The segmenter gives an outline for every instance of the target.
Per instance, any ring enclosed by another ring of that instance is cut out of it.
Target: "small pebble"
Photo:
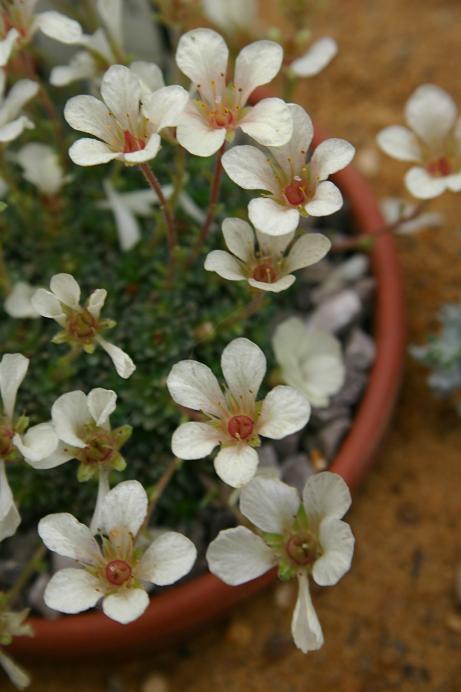
[[[375,359],[376,351],[374,340],[359,327],[355,327],[352,331],[347,341],[344,353],[347,365],[353,369],[366,370],[371,367]]]
[[[360,314],[362,306],[359,296],[355,290],[348,288],[330,297],[321,304],[308,318],[306,322],[307,327],[312,330],[322,330],[335,333],[352,323]]]
[[[454,613],[452,613],[447,616],[446,621],[446,626],[452,631],[458,634],[461,634],[461,616]]]
[[[284,610],[292,609],[294,596],[293,581],[278,584],[274,592],[274,600],[275,604],[279,609]]]
[[[327,459],[331,460],[338,450],[343,439],[351,427],[351,421],[349,417],[345,418],[339,418],[332,421],[321,430],[318,437],[324,454]]]
[[[170,688],[168,682],[166,678],[159,673],[152,674],[142,683],[141,692],[167,692]]]

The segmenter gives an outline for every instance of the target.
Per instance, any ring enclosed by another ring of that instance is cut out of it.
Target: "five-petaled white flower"
[[[421,199],[433,198],[448,190],[455,192],[461,191],[461,120],[458,116],[456,105],[450,95],[436,85],[426,84],[417,88],[408,101],[405,107],[405,117],[410,129],[400,125],[386,127],[377,136],[377,141],[382,151],[399,160],[416,163],[405,175],[405,184],[410,193],[415,197]]]
[[[126,481],[119,484],[106,495],[102,503],[100,531],[103,537],[101,547],[89,528],[81,523],[69,513],[50,514],[39,521],[38,532],[47,548],[81,563],[82,568],[66,568],[56,573],[49,582],[44,594],[45,603],[52,609],[72,614],[94,607],[101,598],[103,611],[109,617],[123,624],[130,622],[141,616],[150,602],[142,582],[148,582],[161,586],[172,584],[189,572],[196,558],[196,549],[192,542],[180,533],[167,531],[154,540],[147,549],[143,552],[136,539],[145,519],[148,505],[147,494],[138,481]]]
[[[52,276],[50,283],[50,290],[39,288],[32,298],[32,304],[34,308],[41,316],[55,320],[63,329],[53,339],[54,343],[68,343],[75,348],[80,348],[88,353],[92,353],[98,344],[106,351],[112,360],[116,370],[120,377],[127,378],[134,372],[135,366],[132,360],[122,349],[107,341],[101,336],[101,332],[114,327],[116,323],[111,320],[101,319],[101,312],[108,292],[104,289],[97,289],[90,295],[85,306],[80,306],[80,286],[71,274],[62,273]]]
[[[29,675],[3,650],[3,647],[8,647],[16,636],[33,636],[33,632],[31,627],[28,623],[24,622],[27,617],[29,612],[27,609],[16,612],[7,610],[8,604],[4,594],[0,593],[0,665],[15,686],[19,689],[25,689],[30,683]]]
[[[236,338],[223,350],[221,361],[221,367],[227,386],[224,395],[215,376],[206,364],[191,360],[184,360],[174,365],[167,379],[167,385],[171,395],[176,403],[190,409],[202,411],[208,418],[208,422],[188,422],[181,425],[173,434],[172,443],[173,454],[182,459],[198,459],[209,455],[218,444],[222,447],[214,460],[215,469],[220,478],[230,486],[240,487],[248,483],[255,474],[258,464],[258,454],[255,448],[260,445],[259,436],[280,439],[304,427],[309,420],[310,408],[309,402],[301,392],[289,386],[278,386],[271,390],[262,402],[255,399],[266,371],[266,359],[259,346],[244,338]]]
[[[344,384],[345,376],[345,368],[339,340],[330,333],[323,331],[314,331],[307,328],[301,319],[293,317],[281,323],[277,328],[273,337],[273,346],[276,359],[282,370],[281,374],[283,379],[286,383],[303,391],[312,405],[318,407],[328,406],[330,397],[336,394]]]
[[[323,644],[323,633],[311,600],[308,580],[309,574],[319,586],[335,585],[350,568],[354,546],[354,539],[350,526],[340,519],[349,509],[351,502],[350,492],[345,482],[338,474],[323,472],[309,478],[304,488],[301,502],[297,490],[278,480],[257,478],[241,491],[240,510],[261,532],[261,536],[242,526],[222,531],[210,545],[206,554],[210,571],[230,585],[239,585],[258,577],[277,565],[279,576],[283,581],[297,576],[299,587],[298,597],[292,620],[292,633],[295,645],[305,653],[319,649]]]
[[[315,150],[310,160],[306,162],[306,156],[313,137],[312,121],[303,108],[295,104],[288,104],[293,121],[293,135],[285,146],[269,147],[269,156],[257,148],[249,145],[236,146],[224,154],[222,162],[226,172],[233,181],[244,189],[266,190],[270,193],[268,197],[261,197],[250,201],[249,208],[249,217],[254,226],[268,235],[283,235],[294,231],[299,223],[300,216],[322,216],[332,214],[342,207],[342,196],[338,188],[327,179],[329,175],[340,170],[349,164],[354,154],[354,146],[342,139],[329,139],[322,142]]]
[[[23,147],[15,154],[14,158],[23,169],[23,178],[34,185],[45,198],[53,197],[59,192],[62,187],[69,180],[65,176],[57,154],[55,150],[47,145],[40,143],[35,142],[27,144]]]
[[[265,40],[254,42],[242,49],[236,59],[233,83],[227,83],[228,48],[223,38],[211,29],[200,28],[186,33],[180,38],[176,55],[176,61],[179,68],[192,82],[197,98],[190,100],[180,119],[177,130],[177,137],[180,144],[193,154],[200,156],[210,156],[220,149],[224,143],[227,135],[231,136],[237,127],[261,144],[278,146],[286,143],[291,135],[293,126],[287,106],[280,98],[266,98],[253,107],[247,107],[249,97],[256,88],[272,80],[280,70],[283,56],[283,49],[274,42]]]
[[[14,284],[4,303],[5,312],[10,316],[17,319],[36,319],[40,317],[36,310],[32,306],[31,300],[37,289],[38,288],[26,283],[28,282],[19,281]]]
[[[254,232],[249,223],[237,218],[226,218],[223,223],[222,228],[225,241],[229,251],[215,250],[209,253],[204,264],[206,270],[216,272],[225,279],[237,281],[246,280],[253,287],[260,290],[275,292],[286,290],[294,283],[295,277],[292,272],[309,266],[321,260],[327,253],[331,245],[330,241],[320,233],[307,233],[296,240],[285,257],[285,252],[293,240],[294,232],[281,236],[270,236],[258,231]]]
[[[26,116],[21,114],[21,110],[26,103],[38,93],[38,86],[37,82],[27,79],[22,79],[16,82],[5,96],[6,82],[6,75],[3,69],[0,69],[0,143],[5,143],[10,142],[17,138],[27,128],[29,129],[34,127],[32,121]]]
[[[29,365],[29,360],[20,354],[4,354],[0,362],[0,393],[2,405],[0,409],[0,541],[7,537],[14,535],[21,521],[7,477],[5,464],[23,458],[32,465],[52,453],[56,448],[58,440],[51,425],[46,423],[36,425],[28,429],[28,420],[25,416],[15,417],[14,409],[18,390],[27,372]]]
[[[102,77],[101,90],[102,101],[91,95],[81,95],[71,98],[65,106],[64,117],[72,128],[93,135],[99,139],[82,138],[76,141],[69,150],[69,156],[77,165],[88,166],[105,163],[117,159],[127,164],[142,164],[154,158],[158,153],[161,141],[159,133],[163,128],[176,126],[188,99],[188,94],[183,88],[177,85],[159,87],[159,70],[156,65],[142,62],[132,64],[130,68],[122,65],[112,65]]]

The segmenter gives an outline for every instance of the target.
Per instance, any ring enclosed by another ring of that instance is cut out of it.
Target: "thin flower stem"
[[[197,239],[186,262],[186,267],[190,267],[206,241],[209,231],[214,219],[219,196],[220,186],[223,168],[222,165],[222,160],[226,147],[226,140],[223,144],[218,152],[215,164],[215,170],[210,195],[207,214],[204,222]]]
[[[23,588],[37,569],[38,565],[44,556],[47,548],[41,543],[36,549],[29,560],[25,565],[14,585],[6,595],[7,604],[13,604],[20,594]]]
[[[150,497],[146,516],[139,533],[141,533],[148,527],[151,518],[163,493],[166,489],[182,462],[178,458],[174,457],[170,462],[159,480],[155,485]]]
[[[356,237],[346,239],[337,243],[333,243],[331,247],[331,252],[343,252],[356,249],[366,250],[372,247],[374,239],[381,236],[390,234],[399,228],[400,225],[414,220],[419,217],[427,206],[428,201],[424,200],[417,205],[411,214],[407,216],[400,216],[396,221],[384,225],[376,231],[368,235],[360,235]]]
[[[144,163],[139,166],[148,184],[159,199],[160,207],[163,213],[166,225],[170,262],[170,270],[173,271],[175,260],[174,255],[177,239],[174,221],[169,203],[168,202],[163,193],[160,183],[152,170],[148,164]]]

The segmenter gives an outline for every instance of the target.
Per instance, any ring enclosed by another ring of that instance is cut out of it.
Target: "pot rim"
[[[209,572],[163,591],[153,597],[143,616],[128,625],[122,625],[97,612],[61,617],[55,620],[34,617],[29,620],[36,635],[32,638],[18,636],[8,648],[14,655],[54,660],[90,659],[115,656],[122,657],[132,653],[160,649],[183,640],[194,631],[228,611],[239,602],[271,584],[276,576],[273,570],[261,577],[236,587],[226,585]],[[352,426],[329,470],[340,474],[351,488],[355,488],[362,479],[372,462],[390,419],[400,385],[406,342],[405,313],[402,284],[394,240],[390,234],[378,234],[385,223],[376,198],[369,184],[352,165],[330,177],[350,201],[351,211],[361,234],[375,236],[371,259],[372,272],[377,283],[374,316],[374,331],[376,346],[376,355],[365,393],[360,403]],[[315,128],[314,145],[326,138],[325,133]]]

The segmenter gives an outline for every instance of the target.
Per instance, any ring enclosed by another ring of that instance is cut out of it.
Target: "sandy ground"
[[[32,666],[34,692],[110,692],[299,691],[378,692],[382,690],[450,692],[461,691],[461,612],[454,595],[455,568],[461,561],[461,428],[459,419],[445,403],[435,402],[426,388],[424,370],[408,358],[401,397],[392,424],[371,472],[355,498],[350,518],[358,543],[352,572],[336,587],[315,592],[315,601],[327,642],[321,651],[304,656],[294,649],[289,639],[290,594],[275,588],[241,606],[226,620],[177,650],[121,666],[101,664],[98,668],[60,668],[52,665]],[[326,73],[308,83],[300,94],[310,114],[336,135],[350,139],[360,150],[374,146],[374,134],[383,126],[401,121],[402,106],[413,88],[429,80],[447,88],[461,104],[458,60],[461,18],[460,0],[331,0],[317,20],[316,35],[332,34],[340,43],[340,55]],[[449,195],[430,206],[447,211],[445,228],[425,232],[417,238],[399,238],[399,252],[404,275],[408,312],[409,340],[417,343],[434,324],[434,313],[443,302],[460,298],[461,278],[459,220],[460,196]],[[379,155],[379,171],[371,178],[378,194],[385,196],[401,193],[404,166]]]

